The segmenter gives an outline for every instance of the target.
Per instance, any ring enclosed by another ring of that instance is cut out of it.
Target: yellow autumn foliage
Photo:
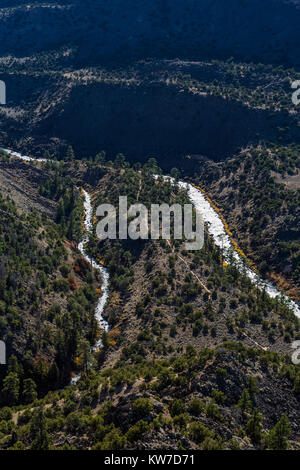
[[[110,330],[108,334],[108,336],[113,337],[119,336],[121,333],[119,329],[115,328],[115,329]]]
[[[75,356],[74,363],[77,367],[78,366],[79,366],[81,361],[79,357],[77,356],[76,358]]]
[[[220,212],[220,210],[212,201],[207,195],[205,190],[199,186],[193,185],[195,188],[200,190],[204,195],[206,199],[210,204],[214,211],[218,213],[221,220],[224,226],[225,230],[227,234],[230,238],[234,248],[237,253],[246,260],[247,264],[255,271],[257,271],[257,269],[254,264],[254,263],[247,259],[246,255],[245,254],[242,249],[238,246],[237,242],[232,238],[233,236],[232,232],[230,231],[229,226],[224,217]],[[228,266],[228,264],[224,262],[222,266]]]

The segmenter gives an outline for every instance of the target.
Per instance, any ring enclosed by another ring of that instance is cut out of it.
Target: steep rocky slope
[[[175,356],[168,361],[151,361],[139,360],[132,364],[122,361],[112,369],[108,369],[99,374],[91,374],[77,386],[60,393],[50,393],[44,399],[17,410],[3,408],[0,412],[1,420],[0,448],[18,449],[113,450],[131,449],[162,450],[208,450],[299,449],[299,373],[295,382],[296,370],[286,365],[278,356],[247,349],[237,344],[226,344],[214,351],[207,349],[198,352],[189,345],[184,354]]]
[[[196,171],[199,175],[199,181],[222,210],[237,239],[248,256],[252,257],[263,275],[267,275],[280,286],[288,291],[295,298],[299,300],[299,172],[300,163],[298,146],[274,146],[266,145],[256,148],[250,147],[245,151],[224,162],[216,164],[210,162],[206,162],[199,165]]]
[[[207,237],[203,249],[195,253],[187,252],[179,241],[155,242],[112,241],[101,243],[92,235],[87,249],[90,254],[108,267],[111,277],[109,300],[105,313],[111,328],[108,333],[102,332],[102,347],[91,356],[89,350],[98,334],[93,321],[93,294],[84,284],[92,285],[92,273],[84,275],[82,263],[77,258],[75,265],[71,245],[60,240],[59,233],[66,229],[62,211],[67,209],[65,186],[69,188],[72,181],[89,188],[95,208],[101,202],[117,203],[119,195],[126,193],[130,202],[186,202],[186,193],[162,181],[153,184],[153,171],[160,171],[152,160],[139,171],[130,168],[120,156],[114,163],[106,162],[101,154],[102,163],[77,161],[58,164],[40,164],[30,170],[22,163],[26,177],[42,175],[39,193],[55,201],[57,193],[65,196],[59,202],[56,251],[61,246],[63,261],[55,255],[56,267],[36,266],[31,259],[31,270],[20,285],[20,266],[15,267],[15,275],[9,274],[6,267],[15,265],[13,238],[6,238],[6,259],[2,261],[2,282],[18,284],[17,297],[10,298],[8,289],[1,304],[8,312],[7,320],[11,323],[9,336],[5,336],[7,330],[4,317],[0,329],[8,343],[11,356],[2,381],[0,418],[0,445],[2,449],[58,449],[223,449],[298,448],[299,430],[299,367],[290,363],[291,340],[299,338],[299,320],[279,301],[272,301],[233,268],[223,263],[221,254]],[[23,235],[24,257],[37,250],[35,244],[43,241],[44,262],[51,256],[55,238],[53,221],[51,242],[41,235],[36,241],[34,234],[29,245]],[[55,388],[70,373],[70,367],[82,373],[79,382],[63,391],[45,394],[46,388]],[[20,304],[26,312],[28,285],[35,285],[36,295],[32,309],[21,318],[18,312]],[[31,214],[21,219],[25,223],[30,216],[33,233],[39,216]],[[14,159],[3,158],[3,167],[16,166]],[[44,215],[42,227],[46,233],[48,222]],[[22,325],[22,335],[17,335],[19,328],[19,321]],[[30,364],[30,350],[36,360]],[[68,283],[72,294],[65,293]],[[6,213],[11,203],[4,203]],[[16,209],[11,213],[18,218]]]
[[[49,178],[51,174],[47,170],[33,167],[19,161],[7,159],[1,155],[0,168],[0,188],[1,194],[0,227],[0,337],[6,343],[8,366],[1,366],[1,386],[0,399],[1,405],[15,403],[24,399],[26,380],[32,380],[34,394],[41,393],[69,382],[72,364],[80,347],[80,341],[87,339],[94,342],[99,332],[94,318],[94,308],[97,297],[96,290],[99,286],[99,279],[82,258],[77,248],[76,242],[81,231],[82,203],[77,193],[76,200],[72,200],[72,185],[70,180],[55,178],[49,194],[41,195],[40,186],[44,185],[49,189]],[[13,391],[5,388],[5,377],[17,386]],[[64,216],[60,215],[64,203]]]
[[[122,0],[86,0],[84,3],[78,0],[69,1],[27,2],[14,0],[13,2],[1,2],[0,16],[2,24],[0,38],[0,55],[26,56],[46,50],[57,50],[64,46],[73,50],[73,61],[79,65],[94,65],[118,56],[118,61],[148,58],[146,57],[174,58],[178,57],[198,60],[202,58],[225,58],[234,57],[239,60],[278,64],[299,67],[300,63],[297,46],[298,28],[300,12],[299,3],[281,0],[230,0],[224,2],[220,0],[186,0],[183,4],[181,0],[128,1],[125,9]]]

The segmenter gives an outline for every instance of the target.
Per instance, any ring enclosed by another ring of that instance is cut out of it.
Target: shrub
[[[53,287],[55,291],[60,292],[68,292],[69,290],[69,283],[64,279],[58,279],[54,281],[53,282]]]
[[[196,398],[192,400],[189,405],[188,408],[189,413],[195,416],[198,416],[204,411],[205,407],[204,403],[199,399]]]
[[[224,419],[221,413],[218,405],[213,401],[212,401],[207,405],[206,410],[206,416],[214,420],[221,421]]]
[[[181,399],[174,399],[170,402],[169,407],[170,413],[172,417],[179,415],[185,412],[186,408],[185,405]]]
[[[201,446],[202,451],[203,450],[210,451],[214,451],[223,450],[224,448],[221,438],[213,439],[211,437],[207,437],[209,438],[206,438]]]
[[[213,399],[214,399],[216,403],[220,404],[224,404],[226,400],[226,396],[222,391],[214,390],[213,391],[211,395]]]
[[[135,425],[130,428],[126,434],[126,436],[129,442],[133,442],[138,440],[142,435],[149,431],[149,426],[145,421],[139,420]]]
[[[190,426],[189,432],[190,438],[194,441],[199,444],[203,442],[206,438],[211,438],[215,435],[209,429],[205,427],[203,423],[199,422],[193,422]]]
[[[135,415],[139,418],[144,418],[148,416],[153,410],[153,405],[148,398],[140,398],[136,400],[135,400],[133,404],[133,408]]]
[[[12,413],[11,409],[7,407],[4,407],[0,409],[0,420],[1,422],[3,420],[8,421],[12,419]]]
[[[126,444],[126,437],[122,435],[121,431],[118,429],[114,429],[107,434],[106,435],[101,443],[97,443],[93,448],[93,450],[120,450],[124,448]]]
[[[64,278],[67,278],[70,272],[70,270],[69,266],[65,265],[61,265],[59,269],[61,273]]]

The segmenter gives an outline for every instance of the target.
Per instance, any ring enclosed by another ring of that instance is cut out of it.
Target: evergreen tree
[[[257,385],[257,377],[253,376],[250,376],[248,380],[248,386],[247,386],[249,393],[252,398],[254,398],[254,395],[259,392],[259,389]]]
[[[20,389],[20,381],[17,373],[13,372],[9,372],[3,381],[2,393],[2,397],[6,404],[11,405],[15,405],[18,401]]]
[[[269,433],[266,439],[266,444],[268,449],[273,450],[288,450],[288,438],[291,433],[290,423],[288,418],[286,414],[284,414],[277,423],[274,427]]]
[[[105,331],[103,331],[101,339],[102,340],[103,348],[106,349],[107,349],[109,345],[107,332]]]
[[[50,438],[47,429],[46,424],[46,420],[42,409],[39,409],[35,414],[32,420],[30,430],[31,435],[33,440],[32,441],[31,450],[49,450],[50,442]]]
[[[105,151],[102,151],[96,155],[94,160],[95,160],[96,163],[103,164],[106,162],[106,155]]]
[[[35,382],[31,379],[30,378],[24,380],[23,389],[23,398],[25,403],[30,403],[34,401],[37,397],[36,386]]]
[[[51,160],[51,156],[48,150],[45,150],[43,154],[43,157],[42,158],[47,160]]]
[[[259,413],[258,409],[255,409],[253,414],[250,418],[246,426],[246,430],[247,434],[251,439],[253,443],[254,444],[258,444],[261,442],[262,432],[262,417],[261,413]]]
[[[79,354],[81,362],[81,363],[85,372],[87,372],[89,365],[89,364],[91,361],[92,356],[91,351],[91,347],[89,341],[85,340],[81,340],[79,346]]]
[[[244,389],[241,395],[241,397],[238,403],[239,407],[244,411],[251,410],[252,406],[252,404],[249,392],[247,389]]]
[[[114,167],[117,168],[123,168],[127,166],[125,156],[121,153],[117,155],[114,162]]]
[[[72,146],[69,146],[67,149],[66,155],[65,159],[67,160],[65,161],[71,161],[75,160],[75,156]]]
[[[13,372],[17,374],[18,376],[22,378],[24,371],[22,366],[18,361],[16,356],[14,355],[13,355],[9,358],[8,365],[8,373]]]
[[[176,168],[172,168],[170,172],[171,177],[172,177],[176,180],[174,181],[178,181],[180,174],[179,170]]]
[[[300,372],[298,372],[295,378],[294,383],[293,392],[297,394],[300,394]]]

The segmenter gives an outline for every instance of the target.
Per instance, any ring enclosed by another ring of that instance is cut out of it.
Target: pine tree
[[[17,373],[13,372],[8,373],[8,374],[3,381],[2,393],[2,397],[6,404],[10,405],[14,405],[18,402],[20,389],[20,381]]]
[[[90,362],[92,357],[91,352],[91,347],[89,341],[85,340],[81,340],[79,346],[79,352],[80,358],[84,371],[87,372],[89,365]]]
[[[48,150],[45,150],[43,154],[43,159],[50,160],[51,160],[51,156]]]
[[[247,386],[249,393],[252,398],[254,398],[254,395],[259,392],[259,389],[257,385],[257,377],[253,376],[250,376],[248,379],[248,386]]]
[[[179,170],[176,168],[172,168],[170,172],[170,175],[176,180],[174,181],[178,181],[180,174]]]
[[[262,417],[261,413],[259,413],[258,409],[255,409],[253,414],[250,418],[246,426],[246,430],[247,434],[251,439],[254,444],[258,444],[261,442],[262,432]]]
[[[72,146],[69,146],[67,149],[66,155],[65,159],[67,160],[65,161],[71,161],[75,160],[75,156]]]
[[[293,392],[297,394],[300,394],[300,372],[298,372],[295,378],[294,383]]]
[[[46,426],[46,420],[42,409],[39,409],[35,414],[32,420],[30,430],[31,435],[33,439],[31,447],[31,450],[49,450],[50,442],[50,438]]]
[[[114,163],[114,167],[117,168],[124,168],[126,163],[126,161],[125,156],[121,153],[119,153],[116,157]]]
[[[22,366],[18,361],[16,356],[14,355],[13,355],[9,358],[8,365],[8,373],[13,372],[17,374],[18,376],[22,378],[24,371]]]
[[[96,155],[94,161],[95,159],[95,162],[100,164],[104,164],[106,160],[106,155],[105,151],[102,151]]]
[[[101,339],[102,340],[103,348],[106,349],[107,349],[109,345],[107,332],[105,331],[103,331]]]
[[[268,449],[273,450],[288,450],[288,438],[291,433],[290,423],[288,418],[286,414],[284,414],[274,427],[269,433],[266,439],[266,444]]]
[[[238,403],[238,404],[243,411],[251,410],[252,406],[252,404],[249,392],[247,389],[244,389],[242,393],[241,397]]]
[[[25,403],[30,403],[34,401],[37,397],[36,386],[35,382],[31,379],[30,378],[24,380],[23,389],[23,398]]]

